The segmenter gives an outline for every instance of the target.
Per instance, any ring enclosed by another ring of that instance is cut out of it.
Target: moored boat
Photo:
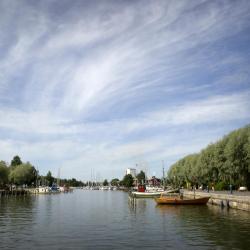
[[[178,190],[173,189],[167,190],[161,189],[159,188],[154,190],[152,189],[146,189],[146,186],[144,185],[138,185],[137,191],[133,191],[129,193],[130,197],[135,198],[156,198],[165,195],[175,193],[176,196],[176,192],[180,191]]]
[[[156,203],[158,204],[175,205],[205,205],[208,201],[210,197],[206,197],[190,199],[185,199],[181,197],[166,197],[162,196],[158,198],[155,198]]]
[[[138,192],[134,191],[133,193],[132,191],[130,195],[134,198],[151,198],[160,197],[163,192]]]
[[[51,193],[51,189],[49,187],[45,186],[39,186],[37,189],[37,193],[40,194],[50,194]]]
[[[160,197],[163,192],[164,191],[158,191],[148,190],[146,189],[146,185],[142,184],[140,184],[139,186],[138,184],[137,191],[133,191],[129,193],[130,197],[135,198],[151,198]]]

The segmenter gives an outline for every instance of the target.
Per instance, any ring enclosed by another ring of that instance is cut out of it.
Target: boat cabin
[[[141,185],[138,185],[138,192],[145,192],[146,188],[147,187],[143,184],[139,184]]]

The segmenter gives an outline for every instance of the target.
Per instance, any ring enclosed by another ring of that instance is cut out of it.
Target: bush
[[[215,189],[216,191],[227,190],[228,188],[228,184],[227,184],[223,182],[219,182],[215,185]]]

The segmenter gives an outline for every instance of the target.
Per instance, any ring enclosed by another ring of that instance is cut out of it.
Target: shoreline
[[[212,191],[210,192],[205,192],[195,190],[195,197],[210,197],[209,201],[208,202],[209,204],[221,206],[223,208],[229,208],[247,211],[250,212],[250,197],[249,192],[245,194],[236,192],[232,194],[224,193],[217,193]],[[194,191],[183,190],[183,195],[190,198],[190,197],[194,197]]]
[[[29,191],[28,191],[24,189],[19,189],[21,190],[0,190],[0,199],[1,197],[16,196],[25,196],[30,194]]]

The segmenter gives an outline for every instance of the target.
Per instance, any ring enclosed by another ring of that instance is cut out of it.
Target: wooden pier
[[[19,190],[0,190],[0,197],[16,196],[25,196],[29,194],[29,192],[28,191],[24,189],[19,189],[21,190],[17,189]]]

